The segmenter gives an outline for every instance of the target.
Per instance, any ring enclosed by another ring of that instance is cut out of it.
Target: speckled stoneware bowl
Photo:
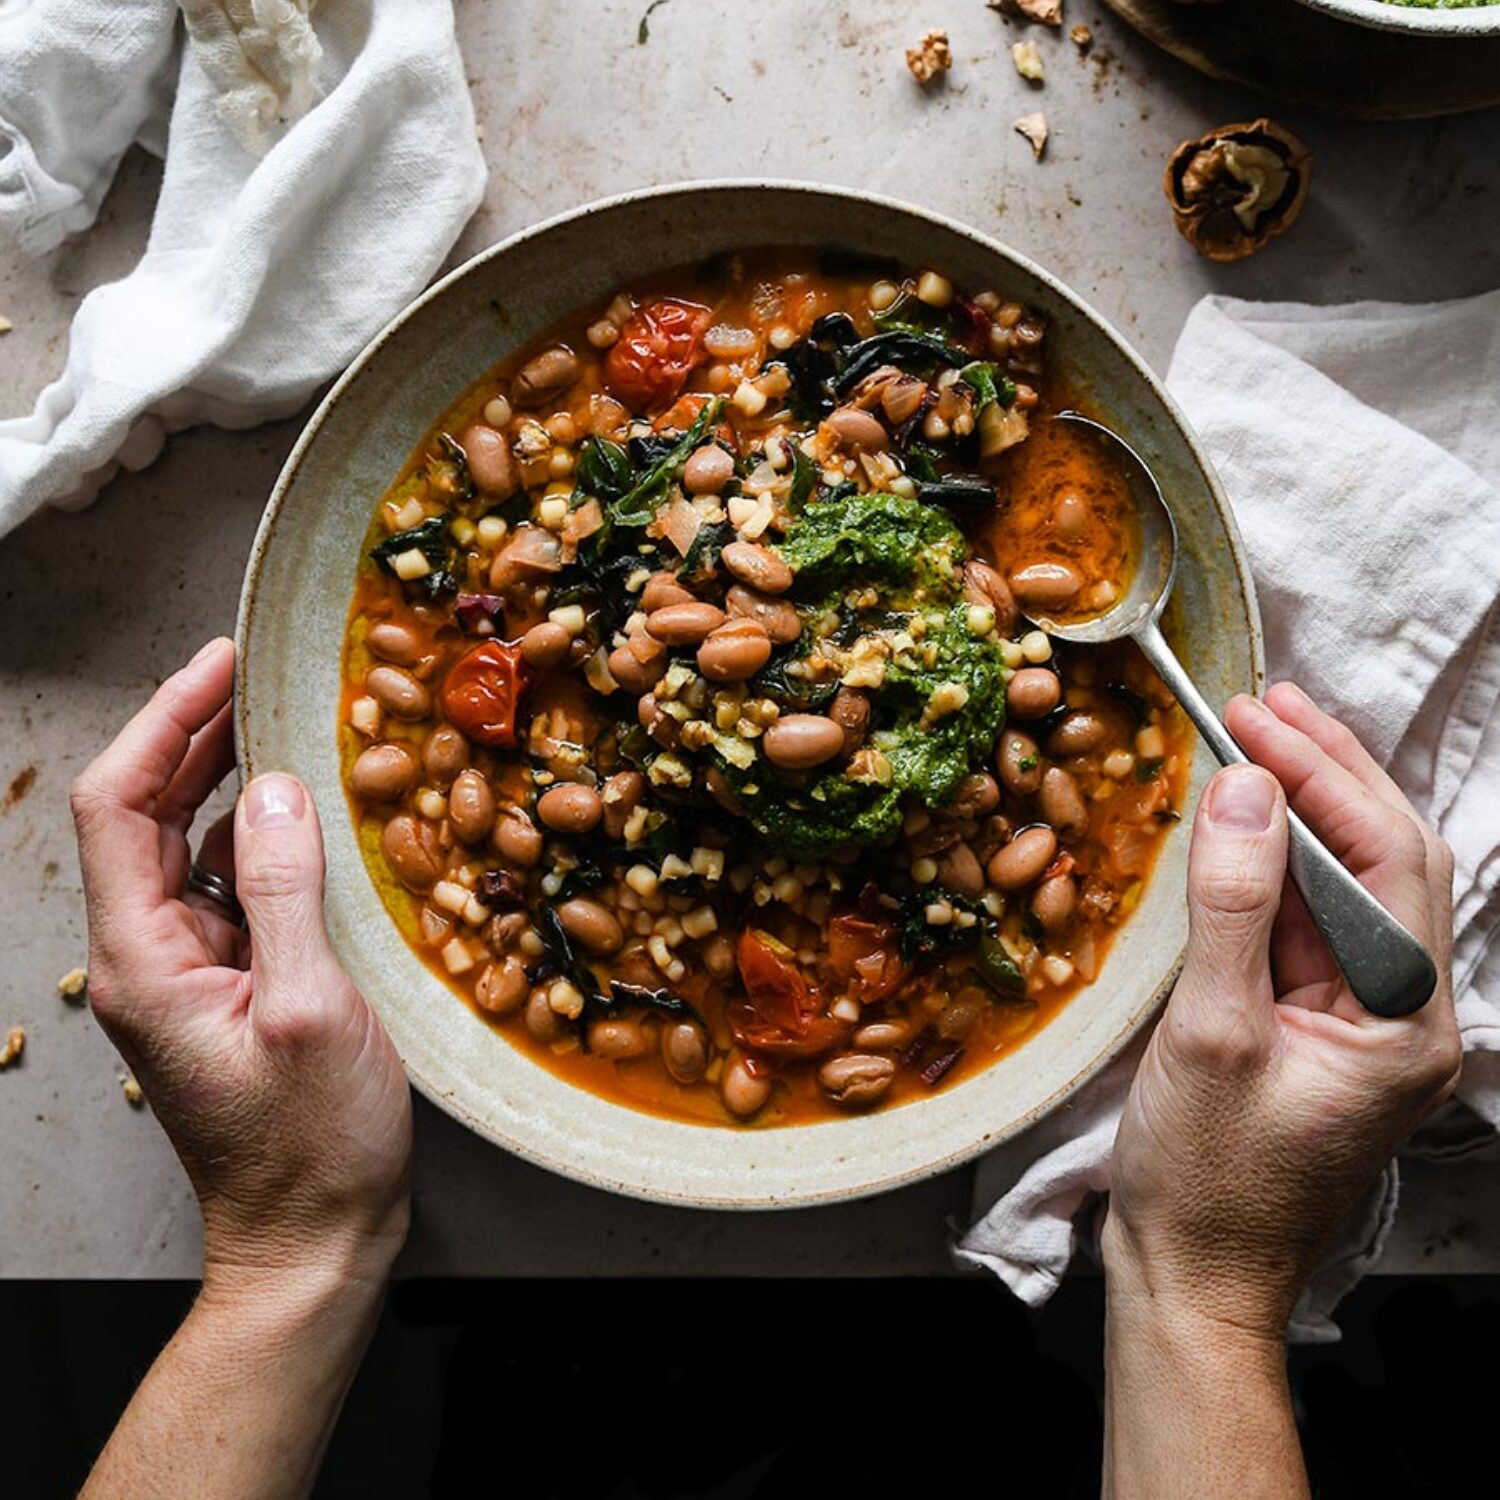
[[[308,782],[322,812],[328,851],[327,920],[339,955],[386,1022],[416,1087],[461,1122],[525,1158],[600,1188],[691,1206],[761,1208],[828,1202],[893,1188],[964,1162],[1051,1112],[1119,1050],[1153,1012],[1174,975],[1185,936],[1186,825],[1171,833],[1142,903],[1115,943],[1099,979],[1011,1057],[919,1103],[829,1123],[783,1128],[719,1128],[654,1118],[574,1088],[530,1061],[429,972],[401,938],[363,865],[340,781],[336,739],[341,644],[362,539],[374,504],[433,420],[462,389],[520,342],[628,280],[721,251],[770,243],[850,247],[942,269],[964,286],[995,288],[1039,308],[1052,324],[1047,347],[1055,369],[1152,462],[1176,508],[1184,549],[1175,609],[1175,638],[1212,701],[1260,684],[1261,645],[1252,589],[1232,519],[1205,456],[1158,383],[1108,324],[1043,270],[970,229],[908,206],[858,193],[781,182],[710,182],[626,195],[556,218],[486,251],[436,285],[382,332],[328,395],[296,445],[273,491],[253,547],[239,613],[238,747],[245,776],[284,768]],[[1188,811],[1213,768],[1200,748]]]
[[[1380,0],[1298,0],[1304,5],[1358,25],[1376,29],[1407,32],[1430,37],[1452,37],[1500,35],[1500,3],[1460,8],[1399,5]]]

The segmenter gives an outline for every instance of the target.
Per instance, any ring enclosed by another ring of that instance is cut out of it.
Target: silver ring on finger
[[[237,899],[233,882],[207,869],[195,861],[191,866],[186,879],[186,890],[200,895],[219,906],[227,920],[240,927],[246,926],[245,914]]]

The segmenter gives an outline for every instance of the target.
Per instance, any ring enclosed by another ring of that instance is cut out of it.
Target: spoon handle
[[[1438,979],[1432,957],[1410,932],[1390,915],[1294,813],[1289,812],[1290,838],[1288,869],[1355,997],[1369,1012],[1386,1018],[1412,1014],[1429,1001]],[[1152,619],[1135,634],[1137,644],[1178,700],[1221,763],[1228,765],[1248,760],[1182,666]]]

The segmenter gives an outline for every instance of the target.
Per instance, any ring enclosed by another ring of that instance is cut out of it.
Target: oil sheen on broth
[[[1064,647],[1027,621],[1106,609],[1127,583],[1136,551],[1127,490],[1102,453],[1048,413],[1072,403],[1047,370],[1043,321],[996,289],[956,289],[940,273],[761,250],[632,284],[532,341],[483,376],[438,417],[372,515],[349,615],[338,731],[353,815],[381,898],[417,953],[510,1042],[572,1084],[657,1115],[727,1126],[802,1123],[901,1104],[953,1086],[1019,1046],[1101,973],[1112,936],[1133,910],[1186,789],[1191,735],[1180,709],[1132,646]]]

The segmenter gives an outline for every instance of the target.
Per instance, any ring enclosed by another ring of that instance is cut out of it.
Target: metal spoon
[[[1434,992],[1437,975],[1431,955],[1330,853],[1295,814],[1290,814],[1289,872],[1356,998],[1369,1012],[1386,1017],[1404,1016],[1421,1008]],[[1142,553],[1128,592],[1104,614],[1076,622],[1037,621],[1049,634],[1066,641],[1096,645],[1132,637],[1223,764],[1245,763],[1247,759],[1188,675],[1163,636],[1159,624],[1175,578],[1177,546],[1176,524],[1151,471],[1129,445],[1107,427],[1075,412],[1063,412],[1053,418],[1087,430],[1106,446],[1128,481],[1140,522]]]

